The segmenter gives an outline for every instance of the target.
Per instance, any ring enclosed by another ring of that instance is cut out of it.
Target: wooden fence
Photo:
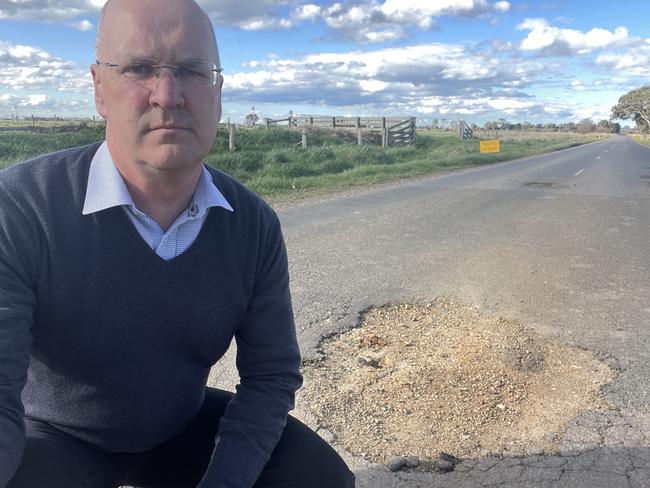
[[[322,116],[290,116],[282,119],[264,119],[266,128],[277,125],[284,125],[292,129],[322,128],[336,130],[356,131],[358,145],[363,145],[363,134],[372,132],[381,134],[382,148],[411,145],[415,145],[415,125],[416,119],[412,117],[334,117]]]

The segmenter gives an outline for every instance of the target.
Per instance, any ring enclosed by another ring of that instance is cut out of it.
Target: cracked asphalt
[[[298,336],[305,361],[318,358],[317,346],[321,337],[355,326],[359,312],[372,305],[446,297],[461,300],[530,326],[549,339],[594,351],[620,371],[618,378],[603,390],[613,410],[581,415],[561,435],[560,455],[526,455],[514,451],[460,462],[451,473],[408,471],[390,472],[387,467],[354,457],[338,448],[355,472],[358,488],[473,487],[549,487],[584,488],[650,487],[650,265],[650,149],[616,135],[603,141],[550,154],[311,201],[279,212],[288,249]],[[237,382],[230,359],[216,366],[210,382],[226,388]],[[295,415],[313,426],[315,422],[299,398]]]

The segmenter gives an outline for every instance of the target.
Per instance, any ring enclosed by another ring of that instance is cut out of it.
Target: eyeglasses
[[[158,80],[162,69],[168,69],[176,81],[185,87],[192,88],[211,87],[217,84],[218,76],[223,70],[213,63],[197,62],[190,62],[179,65],[173,65],[155,64],[153,60],[139,60],[131,64],[120,65],[99,60],[95,60],[97,65],[103,65],[116,70],[118,74],[123,80],[136,83],[146,87],[150,87],[154,84],[154,80]]]

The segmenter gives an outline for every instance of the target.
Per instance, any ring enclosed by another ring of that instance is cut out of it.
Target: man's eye
[[[201,71],[196,69],[185,67],[177,67],[176,70],[177,76],[180,78],[186,78],[203,77],[204,75]]]
[[[153,67],[146,65],[132,65],[124,67],[124,74],[128,75],[139,76],[149,76],[153,74]]]

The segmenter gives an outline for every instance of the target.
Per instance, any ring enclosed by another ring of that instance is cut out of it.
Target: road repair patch
[[[425,304],[403,304],[369,309],[362,314],[358,327],[324,340],[321,344],[323,359],[305,366],[305,385],[301,392],[301,401],[317,419],[322,431],[354,455],[379,463],[396,456],[415,456],[423,460],[437,458],[442,451],[461,458],[475,458],[497,453],[541,454],[557,452],[567,423],[581,412],[611,410],[600,390],[615,378],[615,371],[589,351],[548,341],[532,330],[515,321],[508,320],[467,305],[446,300]]]

